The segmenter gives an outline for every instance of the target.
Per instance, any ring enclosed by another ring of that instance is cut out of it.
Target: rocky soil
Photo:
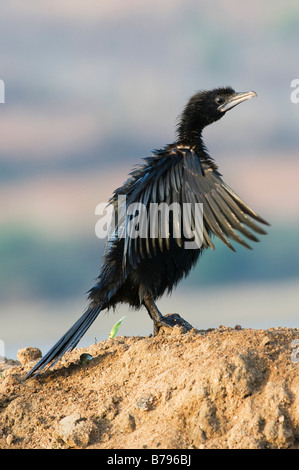
[[[234,328],[219,327],[213,330],[183,332],[176,326],[171,334],[152,337],[118,337],[84,348],[79,348],[68,354],[51,369],[28,381],[22,381],[33,364],[30,349],[19,353],[21,363],[0,363],[0,448],[75,448],[138,449],[250,448],[299,448],[299,345],[291,341],[299,340],[299,329],[280,328],[265,330],[242,329],[238,326]],[[93,357],[81,356],[87,352]]]

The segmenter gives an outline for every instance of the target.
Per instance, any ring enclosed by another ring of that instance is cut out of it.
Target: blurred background
[[[5,83],[5,103],[0,106],[0,338],[4,341],[6,357],[15,358],[18,347],[39,346],[44,353],[80,316],[87,305],[86,293],[99,273],[104,243],[95,237],[96,205],[108,200],[113,190],[124,182],[133,165],[138,163],[153,150],[173,141],[177,119],[187,99],[198,90],[229,84],[237,91],[255,90],[258,97],[238,107],[205,131],[204,138],[210,154],[216,159],[225,180],[255,210],[271,223],[268,233],[251,251],[236,245],[237,253],[233,253],[220,242],[216,242],[216,250],[206,252],[191,275],[182,282],[171,297],[165,296],[158,304],[163,313],[178,312],[197,328],[217,327],[221,325],[260,328],[298,325],[299,207],[299,105],[291,102],[291,81],[299,76],[299,5],[297,0],[253,0],[247,4],[230,0],[199,1],[195,0],[100,0],[53,0],[49,3],[32,0],[15,0],[1,4],[0,31],[0,79]],[[144,310],[137,312],[121,305],[115,313],[101,314],[79,344],[84,346],[107,338],[114,323],[123,315],[128,316],[118,332],[122,335],[149,335],[152,331],[152,323]]]

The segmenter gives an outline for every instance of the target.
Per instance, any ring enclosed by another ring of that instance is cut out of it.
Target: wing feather
[[[192,148],[177,147],[177,149],[171,148],[146,159],[147,164],[132,172],[132,178],[126,184],[127,205],[133,203],[138,203],[138,209],[145,208],[146,212],[139,220],[139,232],[142,236],[131,239],[126,229],[123,257],[123,265],[130,264],[134,269],[145,257],[150,258],[160,251],[171,249],[170,236],[175,240],[176,245],[183,248],[185,240],[193,237],[198,247],[215,248],[210,236],[215,235],[232,250],[236,251],[228,239],[233,240],[249,249],[251,249],[243,237],[255,242],[260,241],[251,231],[261,234],[267,233],[255,222],[270,225],[255,212],[223,181],[215,165],[210,158],[200,159]],[[179,203],[181,210],[178,218],[172,218],[170,229],[168,231],[167,219],[160,216],[154,211],[154,216],[149,219],[149,214],[153,215],[150,209],[152,203],[158,204],[163,203]],[[200,230],[196,225],[196,219],[192,211],[184,210],[184,204],[189,204],[193,207],[198,203],[203,204],[203,226]],[[116,191],[115,197],[121,193]],[[169,233],[169,237],[162,236]],[[125,225],[129,222],[128,216]]]

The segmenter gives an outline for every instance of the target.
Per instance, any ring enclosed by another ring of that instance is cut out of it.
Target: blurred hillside
[[[286,282],[292,284],[298,280],[299,187],[298,132],[299,106],[290,102],[291,81],[298,77],[297,54],[299,35],[299,4],[294,0],[271,2],[253,0],[244,12],[244,5],[231,0],[199,3],[195,0],[129,1],[52,1],[51,6],[31,0],[16,0],[1,6],[0,31],[0,77],[5,83],[5,104],[0,104],[0,281],[1,337],[13,355],[16,317],[21,331],[31,324],[32,341],[39,341],[43,324],[45,334],[51,317],[60,335],[58,312],[50,302],[71,302],[74,318],[80,315],[89,288],[98,274],[104,242],[95,237],[95,205],[107,200],[114,189],[126,179],[128,172],[153,150],[173,141],[177,119],[187,99],[198,89],[229,84],[239,91],[256,90],[258,97],[228,113],[225,118],[205,131],[204,138],[210,153],[216,160],[225,179],[253,208],[271,223],[267,236],[249,253],[241,247],[235,255],[218,242],[215,252],[206,252],[192,274],[179,289],[179,298],[184,298],[184,288],[193,291],[204,303],[204,291],[198,292],[198,286],[215,287],[219,293],[225,285],[238,304],[245,301],[246,286],[273,285],[273,289],[284,299]],[[280,318],[281,325],[294,326],[298,313],[296,296],[289,295],[283,300],[291,315]],[[39,313],[44,319],[39,327],[35,323],[39,302],[48,303]],[[161,305],[168,310],[178,303],[166,298]],[[219,321],[211,303],[209,314],[210,321]],[[231,322],[232,306],[222,320]],[[275,306],[274,301],[267,305],[266,317]],[[147,335],[152,328],[144,317]],[[250,315],[244,321],[250,323]]]

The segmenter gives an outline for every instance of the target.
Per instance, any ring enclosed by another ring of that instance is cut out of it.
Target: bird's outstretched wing
[[[123,259],[124,269],[128,264],[135,268],[142,258],[154,256],[157,252],[170,249],[170,236],[181,247],[188,237],[188,226],[190,236],[192,235],[199,249],[201,246],[215,248],[211,238],[211,234],[215,235],[234,251],[234,247],[230,243],[229,238],[250,249],[252,248],[243,240],[242,235],[255,242],[259,241],[249,229],[260,234],[267,234],[255,221],[270,225],[251,209],[222,179],[215,164],[209,159],[199,158],[193,149],[186,147],[177,147],[173,146],[166,151],[145,159],[147,163],[131,173],[132,176],[124,186],[115,192],[112,202],[116,207],[116,198],[122,194],[126,196],[126,207],[116,229],[124,240]],[[181,211],[177,218],[173,215],[170,226],[163,216],[152,217],[160,204],[165,203],[169,207],[174,203],[179,205]],[[202,203],[203,213],[203,224],[196,225],[196,214],[183,209],[189,206],[194,208]]]

